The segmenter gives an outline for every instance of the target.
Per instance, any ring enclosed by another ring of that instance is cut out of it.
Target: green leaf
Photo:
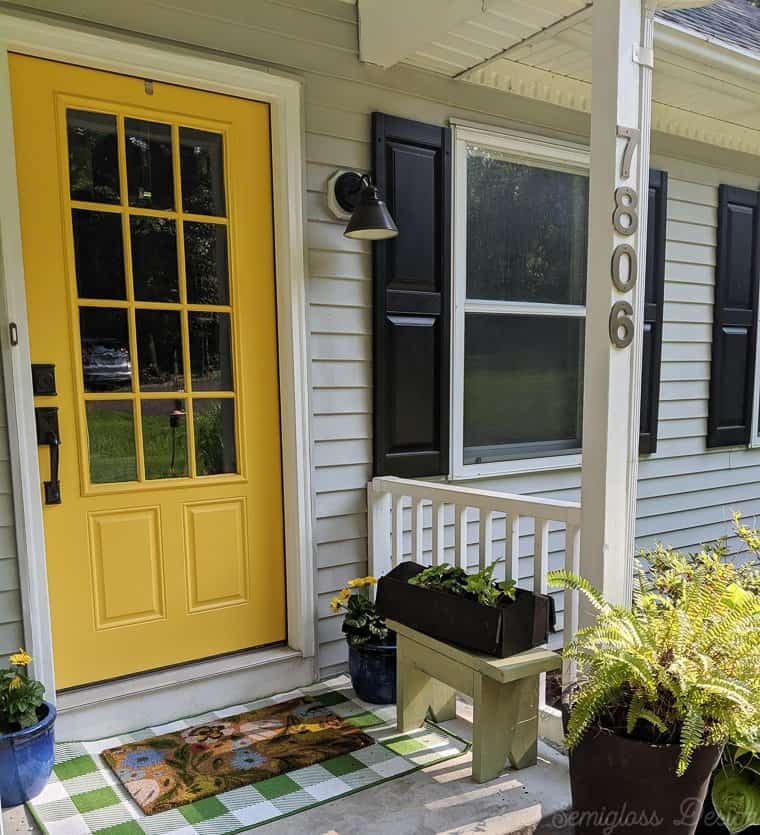
[[[760,826],[760,777],[747,770],[739,771],[730,767],[724,767],[716,772],[713,783],[712,794],[713,805],[724,824],[732,835],[742,832],[752,826]]]

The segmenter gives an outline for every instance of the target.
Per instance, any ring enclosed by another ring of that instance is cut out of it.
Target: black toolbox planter
[[[554,611],[552,598],[518,588],[515,602],[497,606],[488,606],[466,598],[409,584],[409,579],[424,570],[425,566],[412,562],[402,562],[379,580],[376,601],[377,610],[384,618],[394,620],[437,639],[474,651],[498,657],[506,657],[546,643],[550,629],[554,627]]]

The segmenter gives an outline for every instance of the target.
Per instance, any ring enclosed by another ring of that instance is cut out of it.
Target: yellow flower
[[[369,575],[369,576],[358,578],[353,579],[348,582],[348,586],[352,588],[360,588],[378,583],[374,576]]]
[[[32,657],[21,648],[18,653],[11,655],[9,660],[11,664],[15,666],[27,666],[33,661]]]
[[[9,682],[9,689],[14,690],[21,686],[23,680],[17,675]]]
[[[346,587],[347,588],[343,588],[339,594],[339,598],[342,602],[346,602],[350,598],[351,594],[351,589]]]
[[[333,612],[338,612],[341,606],[341,602],[340,598],[336,596],[332,599],[330,603],[330,607]]]

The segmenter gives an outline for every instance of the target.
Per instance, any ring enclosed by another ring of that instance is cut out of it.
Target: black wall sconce
[[[397,236],[399,231],[386,205],[379,188],[373,184],[369,176],[352,171],[341,171],[332,176],[328,184],[328,204],[331,210],[336,216],[349,221],[344,233],[345,237],[368,240],[382,240]]]

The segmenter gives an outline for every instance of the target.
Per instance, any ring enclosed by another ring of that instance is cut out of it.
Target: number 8
[[[623,186],[617,188],[614,193],[615,207],[612,219],[614,229],[620,234],[626,236],[634,235],[638,227],[638,196],[636,190],[630,187]],[[629,221],[625,224],[622,222],[624,217]]]

